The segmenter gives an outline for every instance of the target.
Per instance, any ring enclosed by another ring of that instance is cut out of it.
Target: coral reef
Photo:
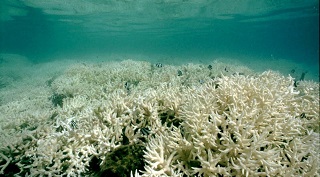
[[[60,76],[51,77],[50,84],[45,84],[38,96],[27,99],[9,102],[0,106],[0,173],[5,175],[36,176],[95,176],[112,174],[118,176],[268,176],[316,176],[320,174],[319,159],[319,83],[308,81],[300,81],[298,85],[294,86],[294,78],[271,71],[256,74],[246,67],[229,65],[215,61],[209,65],[193,64],[178,66],[163,65],[159,68],[147,62],[127,60],[120,62],[112,62],[96,64],[79,63],[68,69]]]
[[[105,161],[106,162],[101,165],[101,170],[98,174],[98,176],[118,176],[120,177],[129,176],[130,172],[134,170],[142,170],[144,167],[143,154],[143,150],[146,148],[142,145],[134,144],[130,145],[125,145],[121,146],[118,148],[107,154]]]

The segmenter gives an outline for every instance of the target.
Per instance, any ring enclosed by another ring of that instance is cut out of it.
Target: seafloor
[[[0,70],[0,174],[7,176],[107,176],[198,176],[319,176],[319,83],[309,80],[317,77],[300,65],[284,63],[285,69],[278,71],[267,70],[262,71],[261,66],[253,67],[249,64],[246,66],[220,59],[207,62],[180,63],[175,65],[155,60],[141,61],[127,59],[119,61],[58,60],[44,63],[31,63],[24,57],[12,54],[1,54]]]

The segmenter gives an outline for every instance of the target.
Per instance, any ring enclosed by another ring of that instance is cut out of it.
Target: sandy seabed
[[[103,62],[88,62],[68,60],[37,64],[32,64],[20,56],[8,54],[1,55],[0,77],[0,174],[7,176],[142,176],[295,176],[316,176],[320,175],[319,162],[319,83],[295,78],[270,70],[258,73],[245,66],[225,63],[215,60],[207,64],[192,64],[172,65],[154,62],[128,60]]]

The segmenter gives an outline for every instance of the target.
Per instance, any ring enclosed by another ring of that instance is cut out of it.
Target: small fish
[[[70,125],[73,130],[77,128],[78,128],[77,124],[73,119],[70,123]]]
[[[156,63],[155,66],[159,68],[163,67],[163,64],[159,63]]]
[[[302,81],[304,80],[306,73],[308,73],[308,71],[304,72],[301,74],[301,76],[299,80]]]
[[[128,90],[126,91],[130,90],[130,82],[125,82],[125,86],[124,84],[126,90]]]
[[[183,74],[181,70],[178,70],[177,74],[178,72],[178,76],[182,76],[182,74]]]
[[[130,85],[132,84],[128,81],[127,81],[124,86],[127,91],[127,95],[129,95],[131,92]]]
[[[208,69],[211,70],[213,69],[212,65],[208,65]]]

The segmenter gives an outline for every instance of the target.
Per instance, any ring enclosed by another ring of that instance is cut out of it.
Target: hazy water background
[[[17,1],[1,0],[0,53],[12,53],[22,55],[35,62],[44,62],[55,59],[71,57],[92,56],[96,58],[109,55],[119,55],[129,57],[133,55],[144,55],[151,60],[155,56],[168,57],[173,60],[177,58],[196,58],[203,60],[210,60],[217,57],[234,58],[245,58],[258,59],[262,62],[279,58],[286,59],[307,64],[311,67],[319,66],[319,0],[285,1],[267,1],[262,0],[252,1],[248,0],[236,1],[228,0],[224,1],[206,0],[193,1],[183,0],[129,1],[101,1],[97,0],[89,1],[72,0],[67,2],[61,1],[39,1],[33,0]]]

